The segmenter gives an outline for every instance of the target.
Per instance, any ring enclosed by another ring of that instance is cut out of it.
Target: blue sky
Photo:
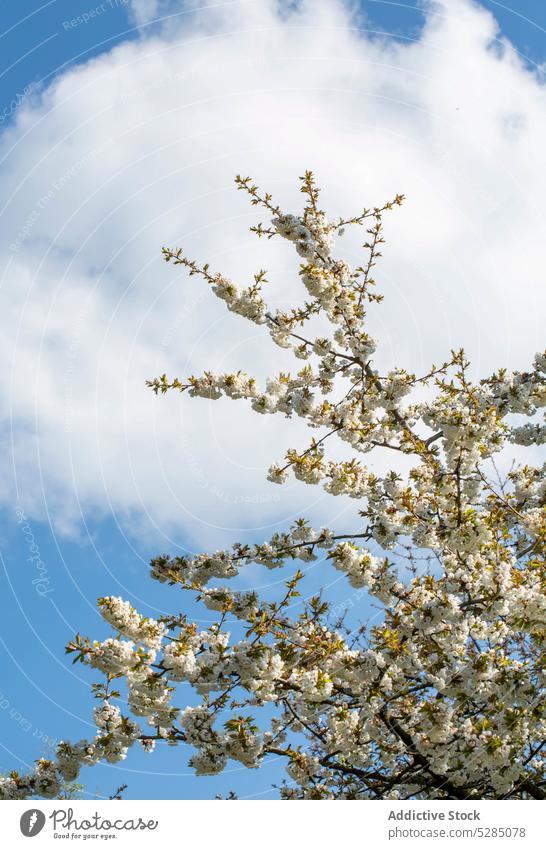
[[[106,455],[102,481],[113,498],[101,506],[101,480],[97,485],[87,468],[72,486],[70,473],[56,476],[47,465],[58,444],[71,441],[63,430],[60,412],[57,434],[50,421],[44,439],[38,429],[26,449],[24,439],[48,405],[42,398],[35,409],[35,422],[31,405],[16,410],[11,425],[2,427],[2,450],[7,458],[5,475],[15,480],[1,490],[3,515],[0,552],[2,559],[2,624],[0,642],[3,674],[0,680],[0,769],[21,768],[47,751],[47,739],[77,739],[90,733],[91,700],[88,686],[93,677],[80,667],[74,669],[62,649],[77,629],[98,638],[108,633],[97,617],[93,602],[99,595],[123,595],[138,603],[140,611],[153,615],[159,610],[175,610],[178,604],[202,616],[186,598],[148,579],[146,561],[161,550],[172,551],[171,542],[175,540],[177,549],[193,549],[207,542],[203,517],[211,509],[210,532],[215,541],[219,533],[238,539],[233,529],[245,527],[247,537],[258,539],[268,535],[260,529],[267,524],[269,507],[274,514],[271,522],[299,514],[298,501],[303,492],[303,507],[315,510],[322,520],[331,508],[323,500],[316,505],[302,486],[290,492],[290,506],[285,515],[265,485],[255,492],[257,497],[244,502],[215,482],[216,468],[195,471],[210,449],[197,446],[197,460],[189,462],[187,444],[178,460],[189,464],[182,470],[187,478],[186,521],[177,526],[176,515],[157,533],[151,531],[166,508],[163,501],[148,505],[144,494],[145,510],[115,487],[117,456],[114,450]],[[24,0],[16,4],[4,3],[0,9],[0,135],[22,150],[20,161],[6,154],[9,190],[24,183],[25,165],[48,133],[55,140],[54,130],[46,120],[37,130],[33,121],[42,114],[32,97],[23,97],[30,87],[50,86],[60,73],[66,74],[74,63],[84,64],[128,40],[137,41],[152,31],[163,37],[157,24],[137,30],[126,3],[112,1],[106,10],[91,0],[52,0],[43,3]],[[277,762],[265,766],[257,775],[236,767],[220,777],[196,779],[186,765],[187,751],[170,749],[147,756],[136,749],[122,765],[96,767],[81,774],[89,793],[110,794],[120,783],[128,783],[127,798],[207,798],[234,788],[241,796],[275,797],[270,785],[281,780],[282,770]],[[516,12],[504,4],[484,1],[481,5],[495,16],[503,34],[532,70],[546,61],[546,5],[538,0],[518,0]],[[138,253],[139,247],[130,243],[132,222],[123,209],[106,229],[105,216],[96,212],[99,239],[112,239],[111,255],[100,267],[100,286],[117,284],[124,274],[111,258],[116,257],[117,241],[125,239],[127,286],[107,317],[115,320],[116,310],[124,308],[133,323],[143,321],[139,306],[132,315],[132,298],[140,297],[137,271],[131,265],[131,251]],[[362,4],[366,19],[364,29],[404,43],[419,38],[424,19],[422,11],[410,3],[367,2]],[[185,227],[198,248],[204,253],[210,235],[206,226],[206,215],[211,203],[224,204],[223,194],[208,186],[201,194],[196,190],[192,196],[197,225]],[[62,261],[68,295],[74,285],[85,287],[85,274],[95,274],[91,259],[69,269],[70,251],[60,240],[54,261]],[[132,449],[152,467],[159,461],[147,423]],[[29,360],[13,373],[12,392],[21,393],[34,370],[33,348]],[[41,190],[38,185],[21,208],[23,227],[33,210],[40,229],[48,216],[32,207]],[[184,141],[184,156],[196,156],[202,143],[199,126]],[[157,398],[146,399],[157,415],[179,417],[178,400],[159,408]],[[346,583],[338,578],[330,593],[337,605],[352,595]],[[53,216],[74,201],[55,191],[47,208]],[[460,289],[451,286],[438,308],[452,314]],[[43,447],[36,466],[25,466],[20,451],[31,453],[39,442]],[[497,175],[511,169],[500,152],[491,173],[492,184],[497,185]],[[36,556],[42,563],[42,579],[46,574],[47,595],[36,592]],[[228,408],[217,411],[224,417],[234,438],[240,427]],[[82,347],[93,360],[93,311],[84,314],[84,324],[90,323],[90,348]],[[313,568],[309,584],[310,592],[322,583],[320,563]],[[225,348],[236,352],[239,339],[237,328],[231,337],[226,329]],[[161,343],[153,367],[172,355],[168,344]],[[150,374],[136,361],[133,377],[140,385]],[[184,201],[177,196],[184,180],[173,188],[172,209],[179,211]],[[80,194],[79,171],[69,165],[68,178]],[[473,227],[477,253],[489,236]],[[79,476],[78,455],[87,450],[76,444],[70,459]],[[251,219],[241,210],[226,213],[225,221],[232,214],[245,226]],[[77,508],[67,516],[62,505],[72,500],[77,489]],[[512,112],[507,127],[513,133],[523,119]],[[53,355],[57,341],[48,338],[40,350]],[[99,9],[87,23],[71,24],[77,17]],[[2,279],[4,297],[10,298],[10,274]],[[457,142],[462,153],[458,168],[463,168],[465,135]],[[38,238],[37,228],[32,223],[26,244]],[[249,459],[248,468],[257,476],[260,462]],[[482,196],[498,214],[485,184]],[[403,321],[404,305],[392,314],[394,320]],[[115,352],[110,363],[123,373],[124,361],[115,361]],[[470,272],[466,270],[456,284],[465,287]],[[230,263],[230,246],[217,248]],[[157,175],[156,159],[149,159],[150,174]],[[8,262],[22,261],[21,252],[13,252]],[[396,136],[397,118],[395,113],[389,137]],[[155,277],[164,270],[150,259]],[[423,278],[424,273],[416,260],[413,271]],[[46,245],[50,237],[44,228],[39,235]],[[176,461],[164,473],[176,476]],[[197,59],[192,77],[200,83]],[[200,438],[198,428],[183,439]],[[89,129],[89,134],[106,132],[96,119],[99,130]],[[152,121],[149,145],[153,147],[155,136]],[[272,438],[264,422],[264,442]],[[521,186],[523,178],[514,174],[513,183]],[[260,445],[260,440],[249,437],[251,447]],[[461,313],[460,328],[470,324]],[[118,132],[115,115],[112,119],[112,132]],[[123,358],[128,348],[114,349]],[[207,166],[194,165],[197,170],[202,167],[205,182]],[[85,416],[76,427],[86,429]],[[145,494],[146,487],[139,478],[137,484]],[[400,106],[400,122],[404,121],[404,106]],[[254,157],[254,148],[249,144],[248,157]],[[509,350],[520,350],[515,339]],[[83,144],[75,133],[73,145]],[[396,265],[386,271],[394,278]],[[70,131],[69,117],[62,132]],[[284,188],[282,175],[274,178]],[[80,97],[92,97],[88,88]],[[172,278],[164,278],[166,290]],[[225,451],[225,443],[220,443],[219,452]],[[459,104],[450,113],[452,121]],[[73,379],[67,371],[65,381]],[[87,419],[90,430],[94,423]]]
[[[50,81],[60,71],[75,62],[84,62],[120,41],[138,37],[135,22],[130,17],[128,0],[108,0],[104,3],[94,3],[89,0],[46,0],[42,2],[24,1],[16,4],[4,3],[0,13],[2,40],[2,75],[0,79],[0,103],[3,109],[30,85]],[[521,54],[531,63],[541,64],[544,60],[544,42],[546,27],[546,7],[538,0],[520,0],[516,3],[505,3],[483,0],[482,5],[494,14],[503,32]],[[415,37],[422,25],[423,15],[417,2],[390,2],[386,0],[369,0],[360,4],[365,12],[369,29],[405,39]],[[72,26],[71,22],[81,16],[94,10],[99,12],[86,23]]]

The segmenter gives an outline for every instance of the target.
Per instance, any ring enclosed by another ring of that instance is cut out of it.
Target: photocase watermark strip
[[[40,835],[37,846],[58,846],[62,840],[92,841],[115,840],[115,846],[133,846],[180,845],[181,823],[200,821],[207,823],[205,845],[220,845],[225,849],[239,849],[241,842],[241,822],[245,822],[245,830],[260,835],[260,849],[278,849],[279,844],[312,846],[316,849],[328,849],[339,842],[340,836],[357,835],[362,832],[362,818],[365,817],[365,837],[357,841],[358,846],[380,849],[398,844],[408,849],[426,846],[494,847],[503,846],[532,849],[540,844],[542,809],[537,802],[514,800],[508,805],[500,801],[407,803],[368,800],[360,804],[346,802],[342,808],[333,807],[328,801],[276,803],[283,806],[282,824],[277,828],[263,829],[263,823],[271,818],[271,801],[240,800],[234,805],[215,800],[105,801],[36,801],[34,805],[16,800],[3,803],[3,836],[7,846],[28,845],[29,838]]]
[[[50,579],[47,568],[41,557],[40,549],[37,543],[31,526],[22,508],[18,505],[15,510],[17,521],[29,550],[30,554],[26,561],[32,564],[37,574],[32,578],[32,582],[35,587],[36,591],[43,598],[54,591],[50,584]]]

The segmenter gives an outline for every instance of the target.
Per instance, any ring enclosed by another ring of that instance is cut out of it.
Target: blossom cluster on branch
[[[195,750],[190,762],[198,775],[219,773],[230,759],[254,769],[269,755],[286,759],[288,780],[280,791],[284,799],[455,799],[546,798],[545,631],[546,466],[521,464],[500,475],[493,459],[514,444],[532,449],[546,442],[546,427],[536,417],[546,403],[546,353],[537,355],[526,373],[501,370],[477,382],[472,380],[464,351],[452,351],[448,359],[419,377],[401,368],[381,374],[372,361],[377,344],[366,330],[367,309],[382,299],[375,289],[374,270],[383,242],[383,213],[402,203],[403,196],[347,219],[328,220],[311,171],[300,179],[306,205],[300,215],[286,214],[247,177],[237,177],[237,186],[268,213],[269,222],[251,228],[259,237],[288,239],[300,259],[299,275],[307,300],[289,310],[271,310],[265,301],[266,271],[257,272],[251,285],[241,286],[186,257],[182,249],[164,249],[164,258],[203,278],[230,311],[266,328],[276,346],[291,349],[299,363],[293,373],[273,373],[263,385],[244,371],[169,379],[165,374],[147,383],[158,394],[179,390],[193,397],[243,399],[258,413],[302,418],[317,434],[304,451],[291,448],[269,468],[269,480],[281,485],[290,477],[360,501],[353,528],[342,533],[330,528],[313,529],[303,518],[266,541],[188,557],[159,556],[151,562],[151,577],[194,594],[218,619],[203,631],[182,612],[154,620],[141,616],[128,602],[116,597],[99,598],[99,611],[116,633],[101,643],[78,635],[66,648],[77,660],[104,675],[104,683],[92,685],[100,705],[95,709],[96,737],[75,744],[61,743],[53,760],[41,760],[29,774],[5,776],[0,782],[2,798],[54,797],[62,779],[74,780],[82,765],[119,761],[136,742],[150,752],[157,743],[190,745]],[[312,562],[320,556],[382,607],[380,618],[353,633],[334,617],[322,594],[305,598],[303,571],[290,575],[280,601],[262,600],[255,591],[234,591],[224,584],[251,563],[277,570],[294,561]],[[334,255],[336,238],[350,225],[365,227],[366,262],[355,270]],[[410,457],[410,471],[373,472],[376,450]],[[182,708],[176,704],[177,682],[188,682],[199,696],[199,705]],[[336,438],[347,444],[346,460],[330,459],[327,445]],[[127,687],[128,717],[116,706],[118,679]],[[331,330],[316,336],[311,328],[322,315]],[[226,624],[236,619],[242,637],[233,639]]]

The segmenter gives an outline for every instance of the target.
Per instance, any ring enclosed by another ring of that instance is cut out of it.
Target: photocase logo
[[[45,824],[45,815],[41,810],[31,809],[24,812],[20,819],[20,828],[23,835],[29,837],[36,836],[43,828]]]

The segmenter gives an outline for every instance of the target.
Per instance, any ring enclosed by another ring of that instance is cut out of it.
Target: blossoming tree
[[[119,761],[136,742],[151,752],[156,744],[189,744],[195,751],[190,762],[198,774],[219,773],[230,758],[254,769],[270,755],[286,759],[288,778],[280,793],[284,799],[455,799],[546,798],[544,674],[545,644],[545,467],[522,463],[499,475],[493,456],[513,444],[532,447],[546,442],[546,427],[535,420],[546,399],[546,354],[538,354],[528,373],[499,371],[487,379],[472,383],[463,350],[419,378],[400,368],[383,375],[372,364],[376,343],[366,332],[366,307],[379,300],[372,274],[383,242],[382,216],[404,197],[345,220],[329,221],[319,204],[319,191],[310,171],[300,180],[305,203],[302,215],[287,215],[248,178],[237,177],[237,186],[266,211],[270,222],[251,228],[261,238],[281,237],[292,243],[301,260],[299,275],[308,300],[288,311],[269,310],[263,297],[264,271],[245,289],[185,256],[182,250],[163,249],[165,259],[201,277],[229,310],[267,329],[275,343],[306,363],[294,373],[273,374],[262,387],[247,373],[196,375],[183,380],[160,377],[148,383],[157,394],[176,390],[193,397],[245,399],[257,413],[300,417],[318,433],[305,451],[288,450],[284,461],[271,466],[268,479],[281,485],[290,474],[333,495],[348,495],[357,502],[354,526],[343,531],[312,527],[303,519],[259,545],[235,544],[233,548],[190,558],[161,556],[151,561],[151,577],[197,595],[218,620],[205,631],[179,613],[151,620],[119,597],[100,598],[98,608],[115,633],[102,643],[77,635],[66,651],[104,677],[94,685],[96,737],[76,743],[60,742],[54,760],[39,760],[31,774],[4,776],[0,785],[2,798],[55,797],[62,779],[75,780],[82,765]],[[254,592],[232,591],[227,582],[249,563],[277,570],[294,561],[311,562],[321,556],[382,607],[381,617],[352,633],[336,620],[322,595],[305,598],[305,572],[291,572],[281,599],[267,602]],[[349,224],[366,228],[366,262],[354,270],[334,255],[334,239]],[[373,473],[376,448],[410,458],[410,472]],[[199,696],[199,705],[181,709],[176,703],[176,682],[190,682]],[[340,463],[328,457],[327,447],[336,438],[348,444],[348,458]],[[313,339],[311,327],[322,315],[332,330]],[[117,705],[120,681],[127,690],[128,716]],[[232,639],[225,624],[239,619],[240,638]]]

